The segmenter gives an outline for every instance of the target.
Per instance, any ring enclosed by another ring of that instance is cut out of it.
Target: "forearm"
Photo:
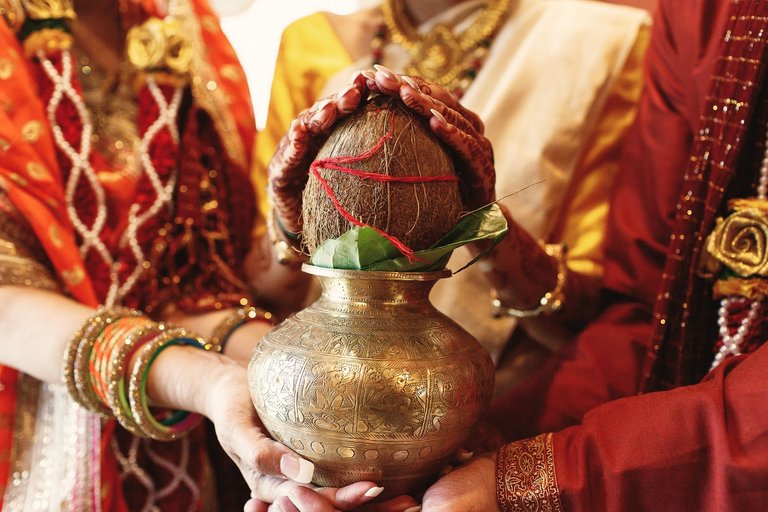
[[[511,232],[480,263],[504,310],[510,308],[525,311],[536,310],[545,294],[553,292],[557,287],[559,271],[564,271],[564,300],[559,310],[521,318],[520,324],[532,337],[552,350],[556,350],[598,314],[600,283],[598,278],[572,271],[565,266],[561,267],[556,258],[549,255],[535,239],[508,217]]]
[[[247,365],[254,347],[272,327],[272,323],[267,319],[259,318],[254,321],[249,321],[235,327],[228,336],[222,352],[227,357],[243,365]],[[186,328],[200,335],[206,339],[210,339],[215,329],[224,321],[234,313],[233,308],[199,315],[176,315],[168,319],[173,324]]]
[[[66,347],[73,335],[89,316],[93,314],[94,310],[71,299],[55,293],[26,287],[0,286],[0,329],[3,339],[0,345],[0,364],[11,367],[45,382],[54,383],[62,383],[62,366]]]
[[[665,392],[653,393],[610,403],[595,409],[585,416],[583,424],[553,435],[554,462],[563,510],[658,510],[681,511],[759,510],[768,502],[768,491],[764,484],[768,476],[768,442],[768,412],[757,404],[765,403],[768,386],[768,351],[762,349],[747,357],[728,361],[700,384]]]

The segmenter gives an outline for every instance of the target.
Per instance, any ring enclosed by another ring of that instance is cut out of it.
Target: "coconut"
[[[396,177],[433,177],[456,176],[452,158],[440,141],[433,134],[426,121],[404,106],[400,100],[380,95],[373,98],[361,109],[337,123],[318,153],[316,161],[334,157],[356,157],[370,150],[391,130],[392,134],[380,150],[359,161],[338,163],[342,166],[365,172]],[[455,226],[462,208],[458,181],[400,182],[394,181],[385,182],[367,179],[317,165],[316,170],[327,183],[341,206],[354,218],[395,238],[413,250],[427,249]],[[310,174],[303,196],[303,244],[310,254],[326,240],[337,238],[355,225],[342,215],[317,177]]]

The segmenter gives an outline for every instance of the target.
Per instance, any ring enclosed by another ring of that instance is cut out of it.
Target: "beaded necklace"
[[[387,39],[405,49],[411,58],[405,73],[421,76],[445,87],[460,98],[466,91],[481,68],[487,56],[494,37],[506,18],[510,0],[490,0],[469,27],[455,35],[452,28],[444,24],[438,24],[426,34],[420,34],[415,26],[409,20],[402,1],[396,0],[386,0],[382,6],[383,22],[376,30],[372,44],[374,65],[380,63]]]
[[[744,293],[728,293],[720,299],[717,322],[718,326],[719,348],[716,353],[710,369],[714,369],[728,357],[743,353],[746,343],[755,329],[755,322],[763,312],[764,291],[760,290],[761,277],[746,280],[751,284],[758,284]],[[768,124],[766,124],[765,149],[759,173],[756,198],[732,201],[735,211],[732,216],[743,216],[746,211],[755,219],[765,219],[768,214]],[[708,244],[707,249],[714,258],[736,265],[732,262],[717,249],[716,237],[731,240],[723,227],[729,220],[720,222],[711,236],[712,242]],[[737,246],[756,242],[743,237],[740,241],[734,240],[732,245]],[[758,231],[762,222],[751,220],[753,230]],[[751,274],[755,269],[745,267],[740,273]],[[722,284],[718,282],[715,286],[716,293]]]

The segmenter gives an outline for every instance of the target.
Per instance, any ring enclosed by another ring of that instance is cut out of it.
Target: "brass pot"
[[[365,479],[384,487],[382,498],[413,492],[430,483],[444,466],[449,465],[489,402],[493,389],[493,365],[488,355],[474,338],[432,306],[427,297],[436,280],[449,276],[451,272],[372,272],[327,269],[305,265],[303,270],[319,277],[323,293],[316,302],[282,322],[259,343],[251,358],[248,372],[251,396],[257,412],[271,435],[316,465],[314,483],[323,486],[340,486]]]

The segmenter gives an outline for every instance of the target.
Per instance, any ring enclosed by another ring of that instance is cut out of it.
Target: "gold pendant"
[[[444,25],[439,25],[421,40],[417,42],[413,50],[413,58],[409,73],[419,75],[445,86],[455,81],[461,71],[461,65],[464,58],[464,53],[456,40],[450,28]]]

